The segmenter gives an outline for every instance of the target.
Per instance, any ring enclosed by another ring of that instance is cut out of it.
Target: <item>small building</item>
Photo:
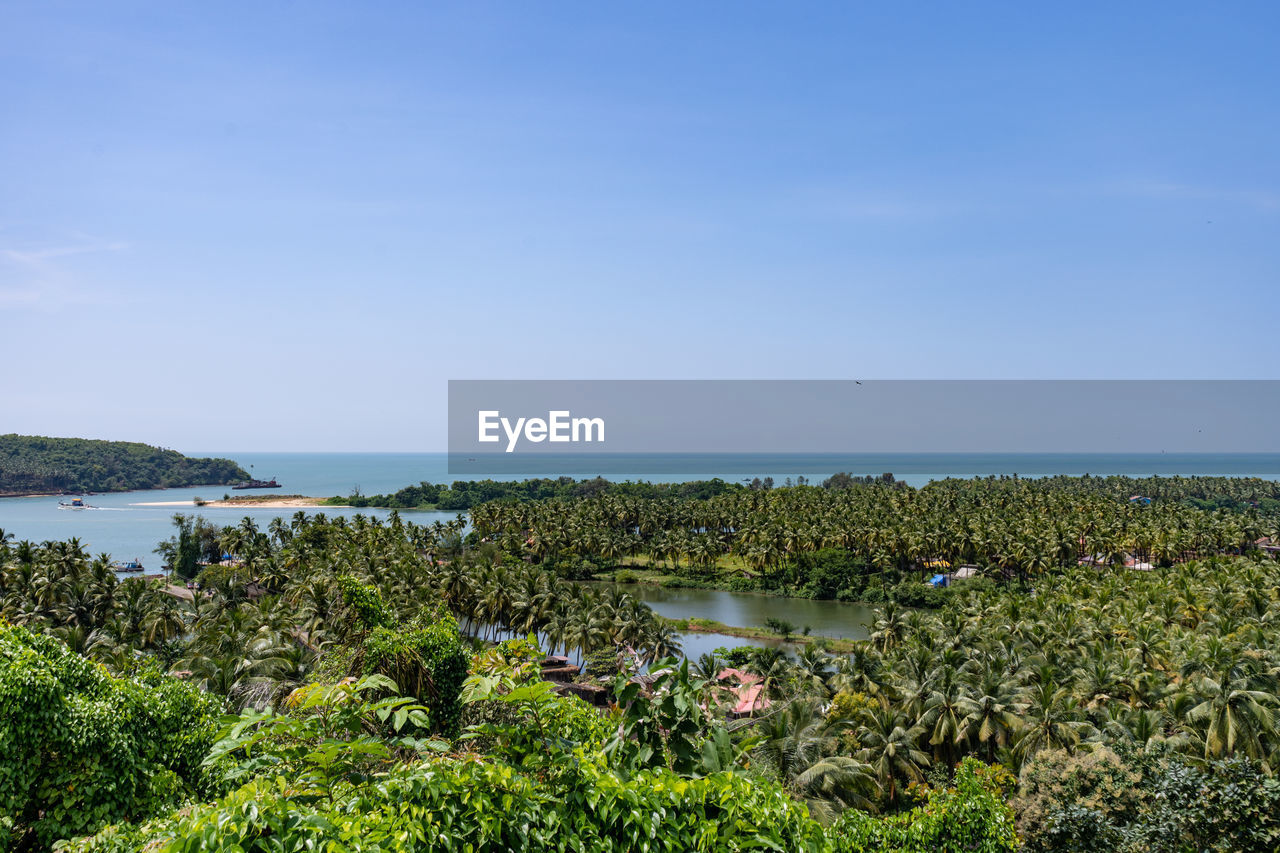
[[[579,666],[569,663],[569,657],[561,655],[549,655],[539,662],[541,679],[552,682],[570,682],[579,675],[581,670]]]
[[[595,706],[602,706],[608,703],[610,690],[603,686],[589,683],[567,682],[552,682],[554,691],[566,695],[574,695]]]
[[[731,696],[732,706],[729,710],[729,715],[738,718],[754,716],[756,712],[767,709],[772,704],[770,699],[763,694],[764,687],[763,680],[760,676],[733,668],[725,668],[718,673],[716,679]]]

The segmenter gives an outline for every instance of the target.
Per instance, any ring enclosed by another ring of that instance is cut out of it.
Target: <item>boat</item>
[[[91,509],[96,508],[86,503],[83,498],[73,498],[69,503],[64,501],[59,501],[58,508],[61,509],[76,510]]]
[[[140,572],[144,571],[144,567],[139,557],[129,561],[118,561],[112,564],[112,569],[117,572]]]
[[[249,479],[231,487],[234,490],[256,489],[275,488],[280,488],[281,484],[278,483],[275,478],[268,480]]]

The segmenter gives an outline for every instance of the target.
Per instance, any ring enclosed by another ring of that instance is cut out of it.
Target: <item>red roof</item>
[[[722,681],[731,680],[735,680],[744,685],[749,685],[758,683],[763,680],[760,676],[750,673],[745,672],[735,668],[725,668],[718,673],[717,680]]]
[[[731,689],[737,700],[732,713],[739,715],[748,715],[768,707],[771,703],[769,699],[760,695],[764,685],[754,684],[752,685]]]
[[[761,695],[763,690],[762,677],[733,668],[725,668],[718,673],[717,680],[735,682],[735,686],[726,687],[734,696],[733,714],[741,716],[750,714],[768,707],[771,703],[767,697]]]

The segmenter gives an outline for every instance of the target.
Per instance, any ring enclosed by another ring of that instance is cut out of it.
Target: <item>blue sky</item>
[[[1274,321],[1280,270],[1280,56],[1273,48],[1280,17],[1276,4],[894,4],[891,12],[845,4],[687,4],[5,3],[0,43],[0,311],[0,430],[141,440],[186,450],[443,450],[447,378],[1273,378],[1280,355]]]

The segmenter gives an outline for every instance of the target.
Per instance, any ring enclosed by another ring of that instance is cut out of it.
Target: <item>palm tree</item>
[[[895,709],[877,706],[864,710],[857,732],[857,740],[862,746],[856,756],[869,766],[890,807],[897,807],[903,782],[917,782],[922,780],[924,769],[929,765],[929,757],[916,746],[925,732],[921,727],[911,725],[903,713]]]
[[[668,625],[652,619],[644,633],[642,644],[644,648],[643,659],[645,663],[652,664],[657,661],[666,658],[679,656],[681,652],[681,644],[677,632]]]
[[[753,759],[768,768],[768,772],[809,807],[811,816],[828,825],[846,808],[853,807],[874,810],[874,804],[870,797],[878,792],[870,767],[846,755],[839,755],[840,736],[848,724],[841,722],[831,723],[826,720],[816,702],[792,701],[781,713],[771,714],[760,726],[760,740],[751,753]]]
[[[871,640],[877,649],[883,653],[892,649],[900,643],[906,634],[907,628],[903,612],[897,604],[892,602],[876,612],[877,616],[871,636]]]
[[[1044,681],[1031,688],[1026,722],[1013,748],[1013,753],[1019,762],[1026,762],[1042,749],[1064,749],[1070,753],[1092,730],[1092,726],[1082,718],[1078,704],[1066,688],[1060,687],[1051,681]]]
[[[608,625],[598,607],[578,609],[569,615],[568,631],[565,641],[568,646],[578,651],[584,656],[597,649],[606,637]]]
[[[1194,680],[1189,687],[1203,699],[1187,712],[1185,728],[1202,746],[1204,759],[1212,759],[1242,754],[1259,760],[1270,757],[1269,740],[1277,734],[1276,696],[1268,691],[1249,689],[1240,677],[1226,673],[1217,677],[1203,676]]]
[[[937,671],[925,700],[920,726],[929,737],[928,742],[934,749],[935,758],[944,762],[946,766],[952,766],[956,761],[958,752],[967,735],[965,702],[966,694],[956,669],[944,666]]]
[[[143,627],[143,641],[146,646],[157,646],[167,641],[181,637],[187,629],[186,621],[177,600],[168,594],[155,597],[155,603],[145,619]]]
[[[1015,734],[1022,727],[1021,716],[1026,704],[1021,702],[1015,687],[997,672],[986,671],[972,688],[972,692],[961,701],[960,706],[965,712],[963,721],[970,744],[976,744],[988,762],[995,762],[997,749],[1007,747]]]

